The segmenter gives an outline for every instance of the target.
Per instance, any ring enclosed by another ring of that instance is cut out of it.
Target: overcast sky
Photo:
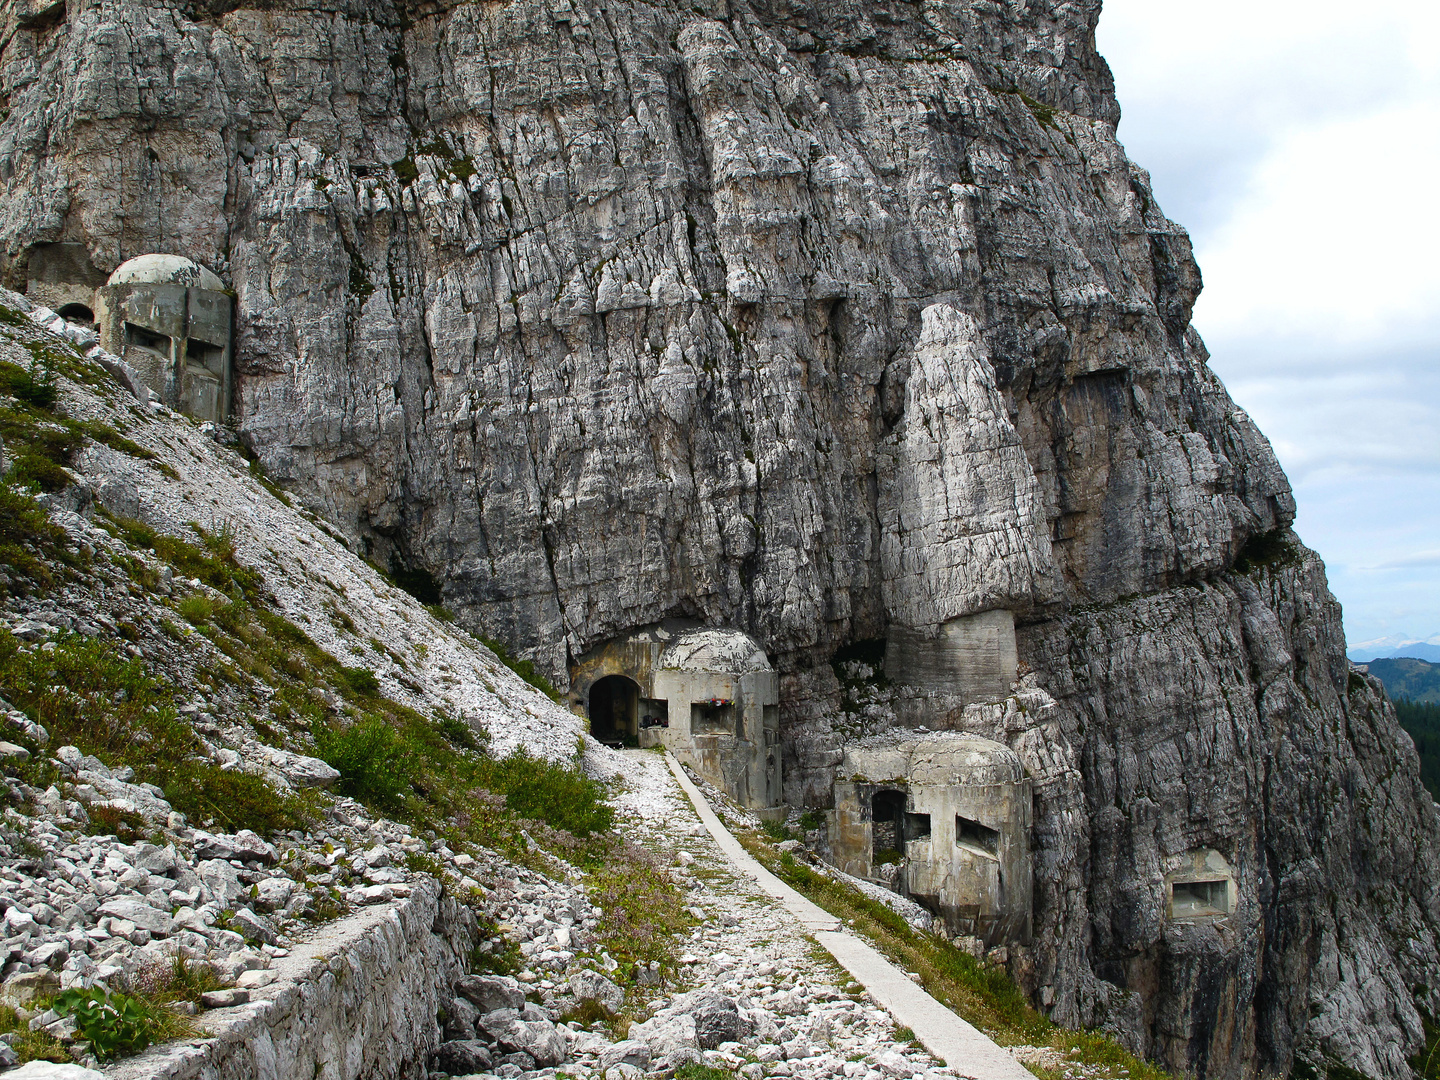
[[[1100,49],[1113,68],[1123,115],[1118,134],[1133,160],[1151,172],[1160,206],[1190,232],[1206,285],[1193,317],[1212,354],[1211,366],[1269,437],[1297,492],[1299,533],[1326,561],[1331,587],[1342,602],[1350,645],[1382,638],[1440,640],[1440,261],[1440,3],[1400,0],[1383,5],[1334,0],[1106,0],[1098,31]]]

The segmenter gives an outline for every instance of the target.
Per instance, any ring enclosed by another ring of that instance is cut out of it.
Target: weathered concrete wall
[[[106,1071],[115,1080],[287,1080],[298,1077],[333,1080],[425,1077],[426,1060],[441,1038],[436,1019],[440,996],[463,971],[463,958],[474,943],[474,919],[462,905],[440,896],[436,885],[428,880],[393,905],[370,909],[327,925],[274,964],[280,980],[252,993],[250,1003],[203,1014],[202,1025],[213,1037],[201,1041],[154,1048]]]
[[[889,678],[930,692],[954,696],[950,705],[999,700],[1007,696],[1017,675],[1018,659],[1013,615],[1009,611],[996,609],[950,619],[932,636],[895,624],[888,629],[885,669]]]

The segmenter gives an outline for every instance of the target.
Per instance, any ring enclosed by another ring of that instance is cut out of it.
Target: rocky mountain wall
[[[1056,702],[1041,714],[973,709],[957,719],[1020,747],[1036,776],[1036,942],[1016,973],[1059,1020],[1110,1024],[1159,1060],[1202,1076],[1270,1075],[1327,1055],[1376,1076],[1402,1077],[1421,1037],[1413,994],[1436,983],[1435,811],[1377,686],[1347,672],[1336,606],[1317,561],[1288,536],[1294,500],[1268,444],[1215,378],[1188,317],[1201,283],[1185,232],[1165,218],[1114,134],[1120,110],[1092,35],[1100,4],[977,0],[930,4],[521,0],[510,3],[177,3],[11,0],[0,68],[0,255],[15,286],[55,244],[78,245],[99,274],[144,251],[176,251],[212,267],[235,292],[240,432],[267,469],[378,561],[433,573],[463,620],[533,658],[563,685],[569,659],[631,629],[675,615],[746,629],[766,645],[781,672],[788,797],[823,805],[837,761],[835,649],[900,628],[924,638],[948,620],[1000,607],[1018,614],[1021,658]],[[1219,850],[1237,871],[1239,906],[1220,929],[1165,921],[1163,867],[1197,848]]]

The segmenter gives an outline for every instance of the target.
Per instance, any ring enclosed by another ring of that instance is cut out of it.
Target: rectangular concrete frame
[[[662,745],[745,807],[773,807],[781,801],[781,770],[778,723],[778,675],[774,672],[753,672],[740,676],[666,669],[654,670],[652,698],[668,701],[669,728],[649,728],[642,736],[642,744]],[[716,698],[734,701],[735,735],[693,733],[691,729],[691,705]]]

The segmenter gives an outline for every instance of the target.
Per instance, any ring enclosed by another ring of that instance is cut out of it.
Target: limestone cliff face
[[[1326,1054],[1376,1076],[1401,1077],[1421,1035],[1414,993],[1438,984],[1435,808],[1418,784],[1414,755],[1375,686],[1349,675],[1322,567],[1287,535],[1294,501],[1268,444],[1209,371],[1188,317],[1201,282],[1184,232],[1165,218],[1114,136],[1119,106],[1093,40],[1098,0],[894,2],[516,0],[510,3],[266,2],[9,1],[0,67],[0,253],[16,286],[80,251],[98,275],[142,251],[176,251],[211,266],[236,293],[239,424],[267,469],[382,561],[433,571],[461,616],[565,678],[568,659],[629,630],[677,614],[746,630],[765,644],[780,670],[790,800],[823,803],[836,764],[834,650],[899,628],[925,639],[950,620],[998,608],[1018,613],[1020,655],[1055,705],[967,709],[954,721],[1016,746],[1036,779],[1036,945],[1016,955],[1016,974],[1059,1021],[1110,1024],[1160,1061],[1210,1077],[1273,1074]],[[1240,884],[1236,914],[1219,930],[1164,920],[1166,862],[1199,848],[1223,851]]]

